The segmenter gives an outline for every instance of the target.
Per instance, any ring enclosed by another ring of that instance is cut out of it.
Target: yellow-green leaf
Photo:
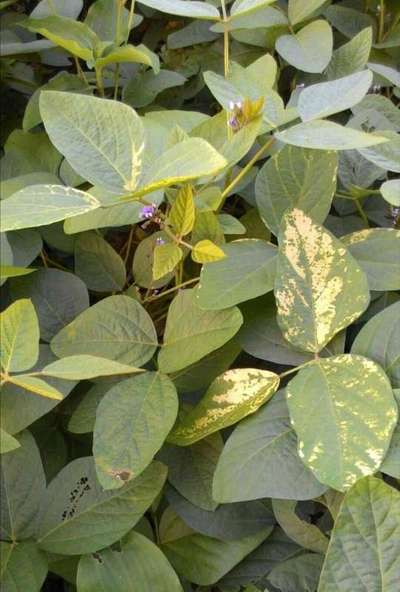
[[[5,372],[22,372],[31,368],[37,361],[39,354],[39,328],[38,321],[34,306],[30,300],[26,299],[20,299],[9,306],[0,316],[1,338],[1,366]]]
[[[286,339],[298,349],[318,353],[339,332],[359,317],[369,304],[369,290],[366,276],[358,264],[338,239],[296,207],[284,216],[279,237],[279,251],[275,291],[278,313],[278,322]]]
[[[195,218],[195,206],[193,196],[193,189],[191,185],[186,185],[179,191],[171,209],[169,220],[175,231],[180,236],[184,236],[190,233],[193,229]]]
[[[183,419],[170,434],[168,441],[175,444],[183,446],[189,445],[223,428],[230,426],[255,411],[273,395],[279,386],[279,375],[268,371],[255,369],[241,368],[227,371],[216,379],[211,385],[202,399]]]
[[[47,398],[58,400],[62,400],[63,398],[62,394],[56,389],[42,380],[33,376],[27,375],[19,375],[17,376],[13,376],[9,381],[18,386],[31,392]]]
[[[222,259],[226,256],[223,250],[211,241],[207,239],[198,242],[194,247],[192,253],[192,258],[195,262],[200,263],[206,263]]]
[[[153,267],[153,276],[154,280],[158,280],[172,271],[183,257],[182,249],[176,243],[165,243],[167,244],[156,245],[154,250]]]
[[[99,42],[98,37],[86,24],[67,17],[55,16],[38,19],[27,19],[20,25],[33,32],[38,33],[51,41],[57,45],[65,49],[74,55],[84,60],[89,61],[93,59],[94,51]]]

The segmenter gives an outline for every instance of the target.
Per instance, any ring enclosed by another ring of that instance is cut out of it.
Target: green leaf
[[[134,366],[139,367],[150,360],[157,346],[157,338],[154,326],[149,315],[138,302],[127,296],[112,296],[102,300],[81,313],[77,318],[59,332],[52,340],[51,347],[54,353],[59,357],[63,357],[78,354],[86,354],[106,358]]]
[[[2,561],[0,575],[0,579],[2,592],[40,592],[46,578],[48,570],[47,562],[45,554],[40,551],[34,542],[10,543],[0,542],[0,553]]]
[[[296,68],[303,71],[313,73],[321,73],[324,71],[332,57],[333,43],[333,36],[331,27],[325,20],[318,20],[309,24],[293,35],[283,35],[279,37],[276,43],[276,49],[280,56],[290,64]]]
[[[139,0],[140,3],[155,9],[156,10],[170,14],[195,18],[199,19],[220,20],[220,15],[217,9],[213,6],[205,2],[191,1],[189,5],[187,1],[181,0]]]
[[[33,185],[17,192],[8,199],[1,201],[1,232],[46,225],[90,211],[99,207],[100,203],[88,193],[60,185]]]
[[[0,454],[3,454],[14,450],[20,447],[20,444],[17,439],[16,439],[5,431],[4,429],[0,428]]]
[[[2,343],[1,352],[1,367],[6,372],[21,372],[30,369],[37,361],[39,354],[39,329],[37,317],[34,307],[30,301],[26,299],[22,299],[13,303],[4,311],[0,315]]]
[[[278,321],[284,336],[292,345],[303,350],[317,353],[339,332],[359,317],[369,304],[369,290],[365,275],[354,259],[331,233],[315,223],[299,209],[294,209],[285,215],[279,237],[279,252],[275,291],[278,313]]]
[[[235,0],[231,7],[230,14],[230,18],[235,18],[250,14],[257,11],[262,8],[267,6],[276,0]]]
[[[163,69],[156,74],[149,70],[140,74],[128,82],[123,91],[123,101],[136,108],[144,107],[152,103],[158,95],[166,89],[181,86],[188,80],[181,74],[172,70]]]
[[[254,534],[234,541],[222,541],[199,534],[193,534],[162,545],[161,548],[177,572],[193,583],[206,586],[214,584],[224,575],[252,551],[263,542],[270,532],[270,527]]]
[[[168,480],[175,488],[178,492],[194,505],[208,511],[214,511],[218,504],[212,499],[212,484],[213,474],[219,457],[223,447],[223,441],[219,433],[215,433],[187,447],[174,446],[166,444],[159,453],[157,458],[163,462],[168,468]]]
[[[120,42],[128,38],[130,31],[128,31],[129,15],[129,11],[124,5],[121,10],[118,0],[97,0],[89,6],[84,23],[91,28],[97,35],[101,41],[108,42]],[[139,15],[135,14],[131,26],[135,26],[141,21]],[[119,29],[117,26],[119,15],[120,15]],[[117,32],[120,32],[120,38],[117,40]]]
[[[42,397],[33,396],[31,392],[10,382],[6,382],[2,387],[0,403],[1,427],[14,436],[41,417],[46,414],[59,404],[59,400]],[[39,347],[39,359],[37,363],[31,370],[33,372],[39,372],[47,364],[55,360],[48,345],[42,344]],[[46,381],[59,392],[65,398],[70,392],[74,386],[74,382],[50,378]]]
[[[317,526],[303,520],[297,515],[296,511],[297,501],[287,500],[272,499],[272,505],[273,511],[278,523],[287,535],[293,540],[301,546],[312,551],[325,554],[328,546],[328,539]]]
[[[107,549],[95,555],[84,555],[80,560],[78,568],[77,581],[79,592],[97,592],[101,589],[117,592],[125,592],[134,586],[142,592],[184,592],[176,574],[160,549],[147,538],[133,530],[125,541],[121,551],[115,551]]]
[[[365,70],[336,80],[312,85],[304,89],[300,94],[297,108],[301,119],[305,122],[320,118],[324,118],[336,113],[347,110],[361,101],[367,93],[372,83],[373,78],[372,71]]]
[[[392,205],[396,207],[400,207],[400,179],[393,179],[383,183],[380,188],[382,195],[387,202]]]
[[[331,540],[319,583],[318,592],[353,592],[363,586],[365,590],[379,590],[389,592],[396,590],[400,575],[400,495],[398,491],[377,478],[368,477],[356,484],[347,494],[344,500],[334,527]]]
[[[353,485],[357,480],[378,470],[389,447],[391,436],[397,421],[397,410],[389,380],[381,368],[371,360],[360,356],[344,354],[316,362],[300,371],[287,387],[287,398],[292,424],[299,438],[298,449],[299,455],[320,481],[340,491],[344,491]]]
[[[34,376],[30,376],[29,374],[19,374],[9,378],[9,382],[17,386],[30,392],[41,396],[47,398],[57,400],[59,401],[63,399],[62,393],[60,393],[57,389],[50,385],[46,382]]]
[[[1,457],[1,480],[0,484],[1,492],[1,536],[2,540],[18,541],[32,537],[35,531],[38,511],[46,486],[45,476],[39,451],[34,439],[29,432],[22,432],[19,436],[20,447],[12,452]]]
[[[91,61],[99,41],[98,37],[88,26],[83,23],[67,17],[57,16],[49,16],[47,17],[38,19],[30,18],[23,21],[20,25],[32,32],[37,33],[45,37],[57,45],[65,49],[74,55],[86,61]]]
[[[246,233],[246,229],[244,225],[236,218],[232,215],[228,214],[219,214],[218,219],[221,226],[225,235],[241,235]]]
[[[254,239],[245,239],[232,242],[222,247],[226,257],[219,261],[207,264],[203,266],[199,285],[196,293],[199,306],[204,310],[222,309],[259,296],[273,289],[275,278],[277,251],[275,246],[265,241]]]
[[[142,170],[142,153],[144,146],[144,131],[142,122],[133,109],[122,103],[78,94],[53,91],[43,91],[40,96],[40,111],[48,134],[53,144],[67,159],[76,172],[92,183],[118,194],[134,190]]]
[[[95,64],[96,68],[102,69],[107,65],[114,63],[138,63],[147,65],[151,67],[156,74],[160,71],[159,59],[158,56],[142,44],[135,46],[129,44],[121,46],[113,45],[107,48],[100,57],[96,59]]]
[[[268,497],[272,498],[305,500],[314,498],[326,491],[326,487],[317,481],[310,470],[303,464],[297,453],[295,432],[291,426],[283,390],[281,390],[264,406],[252,416],[241,422],[228,439],[219,460],[214,477],[213,496],[216,501],[223,503],[231,503]]]
[[[47,342],[78,315],[89,306],[89,296],[85,284],[74,274],[51,268],[40,268],[31,277],[23,278],[13,281],[10,289],[13,299],[29,298],[34,306],[38,317],[41,339]]]
[[[233,541],[250,535],[254,535],[262,530],[269,528],[271,533],[276,520],[271,510],[260,501],[247,502],[235,504],[227,504],[221,505],[213,511],[208,511],[198,508],[187,500],[174,489],[169,486],[166,491],[166,497],[172,508],[185,523],[195,531],[210,537],[224,541]]]
[[[82,380],[105,376],[131,374],[141,372],[141,370],[124,364],[104,358],[87,355],[72,355],[56,361],[44,367],[41,371],[41,375],[70,380]]]
[[[257,176],[255,187],[256,200],[260,215],[267,226],[274,234],[278,236],[282,218],[286,210],[293,207],[297,207],[312,217],[315,222],[323,223],[330,210],[333,196],[335,192],[338,163],[337,155],[331,151],[318,151],[294,147],[287,145],[276,154],[271,157],[260,170]]]
[[[376,134],[363,132],[347,127],[342,126],[330,121],[322,120],[315,120],[298,124],[282,132],[276,133],[275,137],[284,143],[307,148],[326,150],[343,150],[360,149],[366,147],[384,143],[388,141],[383,132]]]
[[[400,173],[400,134],[390,131],[385,131],[381,132],[378,132],[382,137],[386,138],[386,142],[380,146],[375,146],[367,147],[359,150],[360,154],[369,161],[380,167],[393,172]]]
[[[183,446],[189,445],[213,433],[236,423],[248,415],[252,414],[274,394],[279,385],[279,375],[265,370],[241,368],[229,370],[213,381],[201,401],[182,418],[174,428],[168,438],[169,442]]]
[[[381,228],[376,228],[358,231],[340,238],[349,251],[358,262],[365,273],[367,277],[370,290],[383,291],[400,289],[400,230]]]
[[[120,256],[105,239],[95,232],[88,232],[79,235],[75,243],[75,274],[82,279],[90,290],[101,292],[106,292],[121,291],[126,283],[126,272],[124,262]]]
[[[372,45],[373,37],[373,31],[372,27],[367,27],[354,36],[348,43],[342,45],[332,53],[333,55],[326,72],[328,79],[332,80],[352,74],[363,69],[367,64]]]
[[[160,492],[166,479],[166,469],[159,463],[152,463],[140,476],[116,491],[104,491],[98,482],[92,457],[75,459],[65,467],[50,484],[43,498],[39,516],[38,544],[45,550],[66,555],[72,555],[95,552],[117,541],[136,524]]]
[[[175,243],[165,243],[167,244],[156,245],[153,256],[153,276],[154,280],[158,280],[173,271],[182,258],[183,256],[183,250]]]
[[[193,196],[193,190],[191,185],[185,185],[178,193],[173,204],[167,221],[172,225],[177,235],[184,236],[190,233],[193,229],[195,218],[195,206]]]
[[[384,369],[391,381],[394,387],[400,388],[400,303],[396,302],[377,314],[364,325],[358,334],[352,345],[352,353],[362,355],[372,359]]]
[[[238,308],[232,308],[221,311],[203,311],[198,307],[194,290],[180,291],[171,304],[168,313],[163,345],[158,356],[158,362],[160,371],[167,373],[175,372],[197,361],[220,347],[236,334],[242,323],[242,316]]]
[[[170,240],[163,230],[152,234],[140,242],[134,254],[132,269],[135,282],[138,286],[150,289],[157,289],[169,283],[174,274],[171,272],[156,281],[153,277],[154,259],[154,254],[160,239],[165,242]]]
[[[305,20],[315,12],[319,8],[325,3],[325,0],[308,0],[305,3],[304,0],[289,0],[288,13],[289,19],[292,25],[298,24],[300,22]]]
[[[204,176],[215,175],[224,168],[227,164],[226,160],[207,142],[200,138],[190,138],[174,145],[163,153],[159,158],[155,159],[154,163],[146,170],[144,175],[141,179],[140,186],[136,188],[133,196],[138,197],[165,187],[181,183]],[[133,198],[127,196],[120,201],[126,201]]]
[[[83,7],[83,0],[52,0],[49,5],[48,0],[40,0],[30,14],[31,18],[40,19],[56,14],[68,17],[72,19],[77,19]]]
[[[389,449],[381,466],[380,470],[384,473],[398,479],[400,478],[400,422],[399,420],[393,433]],[[400,390],[398,389],[393,391],[400,412]]]
[[[268,582],[277,588],[286,592],[308,592],[311,590],[316,590],[318,583],[323,561],[323,556],[318,554],[308,553],[304,553],[280,563],[273,568],[268,576]]]
[[[168,377],[155,372],[146,372],[145,374],[122,381],[110,389],[102,399],[97,409],[94,436],[93,450],[98,478],[103,489],[116,489],[137,476],[148,466],[160,448],[175,422],[178,410],[178,400],[175,387]],[[117,432],[114,426],[118,426]]]

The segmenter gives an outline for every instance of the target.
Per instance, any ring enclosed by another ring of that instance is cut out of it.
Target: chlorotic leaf
[[[341,330],[346,327],[362,314],[369,302],[369,291],[366,277],[357,263],[338,240],[328,231],[313,222],[311,218],[298,209],[293,209],[285,215],[279,237],[279,252],[275,291],[278,313],[278,321],[284,336],[292,345],[305,351],[318,352]]]
[[[383,460],[389,447],[391,436],[397,421],[398,412],[389,380],[381,368],[372,360],[351,354],[345,354],[330,358],[322,359],[299,371],[296,377],[291,380],[287,388],[287,399],[292,423],[299,439],[298,445],[299,455],[320,481],[340,491],[345,491],[358,480],[377,471]]]
[[[206,2],[194,1],[189,3],[183,0],[140,0],[140,3],[160,11],[176,15],[202,19],[219,20],[220,14],[216,8]]]
[[[180,445],[189,445],[213,433],[238,422],[244,417],[253,413],[272,396],[279,386],[279,376],[269,371],[244,368],[229,370],[214,380],[204,396],[196,406],[186,414],[182,420],[174,428],[168,438],[169,442]]]

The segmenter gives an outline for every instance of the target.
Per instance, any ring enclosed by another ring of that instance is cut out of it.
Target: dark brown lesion
[[[62,521],[73,518],[76,512],[79,501],[87,491],[89,491],[91,488],[88,477],[83,475],[77,482],[75,488],[70,492],[69,497],[69,506],[63,511],[62,516]]]

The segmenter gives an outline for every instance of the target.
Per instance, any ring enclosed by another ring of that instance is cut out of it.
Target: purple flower
[[[159,237],[157,238],[156,239],[156,245],[160,246],[165,244],[166,242],[163,238]]]
[[[143,207],[140,212],[139,215],[141,219],[151,219],[154,215],[157,208],[156,204],[152,204]]]

